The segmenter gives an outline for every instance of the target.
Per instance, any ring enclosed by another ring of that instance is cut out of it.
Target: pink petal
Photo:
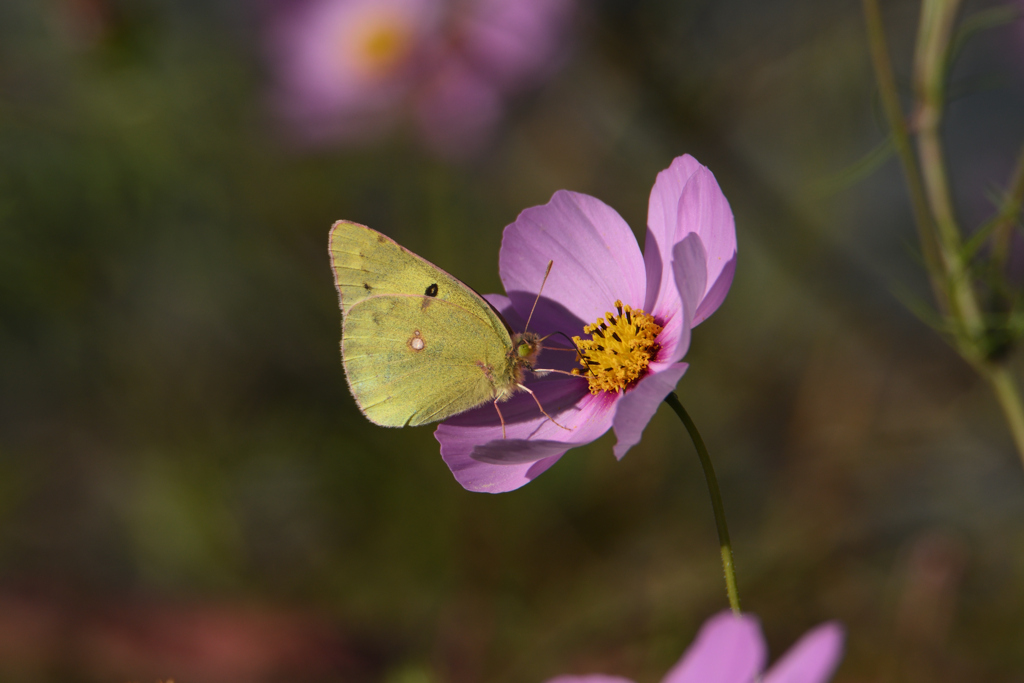
[[[685,186],[692,174],[702,167],[692,156],[687,154],[676,158],[669,167],[658,174],[649,199],[648,228],[645,240],[644,255],[648,286],[644,310],[665,320],[673,315],[678,308],[678,295],[671,267],[673,247],[679,239],[678,235],[679,203]]]
[[[450,57],[437,67],[431,77],[422,84],[416,110],[420,132],[425,142],[437,153],[447,158],[468,158],[481,150],[501,117],[503,110],[500,95],[492,85],[478,75],[458,58]]]
[[[545,440],[511,439],[506,438],[491,441],[475,446],[471,457],[477,462],[492,465],[514,465],[531,464],[547,458],[559,457],[567,451],[567,442]]]
[[[707,272],[706,268],[707,256],[703,243],[698,235],[691,233],[678,243],[673,250],[673,270],[676,284],[686,313],[692,314],[697,308],[706,290]]]
[[[757,619],[747,615],[737,616],[725,610],[705,622],[693,644],[687,649],[682,658],[667,674],[661,683],[751,683],[763,668],[766,656],[766,650]]]
[[[763,683],[823,683],[830,679],[842,656],[844,635],[842,627],[838,623],[829,622],[814,629],[803,636],[764,676]]]
[[[612,310],[616,299],[636,308],[642,307],[646,291],[646,279],[641,252],[629,227],[613,209],[597,199],[583,194],[561,190],[556,192],[549,203],[524,210],[513,224],[505,227],[500,256],[500,270],[502,281],[514,306],[525,319],[534,302],[549,261],[553,261],[553,267],[531,325],[532,329],[542,334],[559,331],[570,336],[581,333],[582,327]]]
[[[515,90],[546,76],[563,62],[570,42],[565,37],[576,8],[574,0],[478,0],[468,5],[469,15],[462,28],[465,49],[475,63],[506,90]]]
[[[506,321],[514,331],[522,331],[524,320],[520,318],[518,312],[511,306],[511,301],[508,297],[501,294],[491,293],[481,296],[502,314]]]
[[[553,378],[536,382],[529,385],[547,412],[569,430],[559,427],[540,415],[537,405],[529,395],[522,393],[499,405],[506,425],[503,440],[500,420],[493,406],[489,404],[449,419],[437,427],[435,436],[440,444],[442,457],[459,483],[469,490],[496,493],[509,491],[521,487],[541,474],[569,449],[595,440],[610,428],[614,411],[615,397],[607,395],[590,395],[585,379]]]
[[[583,675],[575,676],[571,675],[561,676],[547,681],[547,683],[633,683],[633,681],[621,677],[598,674],[591,674],[589,675]]]
[[[613,425],[618,440],[613,450],[616,458],[621,459],[629,449],[640,441],[644,429],[668,394],[672,391],[688,367],[686,363],[678,363],[658,372],[653,373],[644,378],[631,390],[623,394],[618,403],[613,421]]]
[[[707,283],[702,300],[694,315],[693,322],[694,327],[712,314],[722,302],[731,284],[737,250],[734,218],[730,206],[713,175],[703,166],[694,172],[684,188],[679,203],[677,243],[691,233],[697,233],[706,251]]]
[[[671,323],[666,325],[659,337],[662,349],[657,360],[658,364],[676,362],[686,355],[691,338],[692,316],[705,289],[706,277],[706,253],[698,235],[690,234],[673,249],[672,268],[678,291],[682,314],[675,316]]]
[[[459,484],[470,492],[503,493],[518,489],[533,480],[548,469],[560,459],[560,454],[530,464],[510,465],[496,465],[479,462],[463,455],[445,455],[445,450],[442,446],[442,454],[446,463]],[[435,436],[440,442],[440,437],[435,431]]]
[[[717,279],[709,289],[697,310],[693,324],[694,326],[708,317],[719,307],[724,300],[732,284],[736,266],[736,254],[734,253],[730,260],[726,263]]]

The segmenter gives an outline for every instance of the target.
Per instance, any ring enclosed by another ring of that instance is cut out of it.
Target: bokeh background
[[[391,118],[371,133],[305,135],[281,109],[281,52],[267,36],[297,3],[147,0],[5,0],[0,6],[0,681],[230,681],[539,682],[557,674],[601,671],[653,683],[675,662],[704,619],[726,606],[713,519],[699,462],[677,419],[664,407],[623,462],[611,456],[612,435],[573,452],[525,489],[496,496],[465,492],[443,464],[430,428],[391,430],[368,424],[349,396],[339,356],[340,317],[327,254],[327,229],[339,217],[369,224],[483,292],[502,290],[496,269],[502,227],[561,188],[590,193],[615,207],[643,239],[648,195],[656,174],[680,154],[691,153],[714,172],[735,213],[740,248],[736,280],[722,309],[696,330],[679,394],[703,432],[719,474],[733,537],[743,607],[760,616],[773,657],[823,619],[840,619],[849,631],[847,653],[835,681],[1024,681],[1024,473],[993,397],[935,331],[911,311],[929,300],[900,169],[880,148],[885,139],[857,1],[774,0],[598,1],[569,7],[546,68],[491,101],[492,123],[467,150],[425,135],[408,93],[388,103]],[[947,136],[960,216],[970,229],[988,219],[1024,138],[1024,25],[1019,19],[984,30],[965,43],[953,70]],[[905,89],[919,3],[895,0],[883,7],[898,76]],[[965,17],[998,6],[970,0]]]

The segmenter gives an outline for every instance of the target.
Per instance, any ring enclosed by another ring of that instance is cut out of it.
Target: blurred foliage
[[[431,159],[402,132],[373,147],[301,150],[288,146],[267,110],[257,3],[102,0],[14,0],[0,5],[0,681],[203,680],[540,681],[559,673],[601,671],[653,682],[675,661],[705,618],[725,605],[713,522],[698,461],[670,411],[661,411],[627,459],[614,461],[610,436],[575,452],[521,491],[494,497],[462,491],[445,468],[430,429],[386,430],[367,423],[348,394],[338,352],[340,319],[327,256],[327,229],[339,217],[369,224],[483,291],[501,291],[496,267],[502,227],[561,187],[594,194],[618,209],[642,238],[648,194],[656,173],[686,151],[713,170],[736,213],[741,255],[736,280],[722,311],[696,330],[679,393],[705,436],[721,478],[745,608],[759,615],[775,655],[816,622],[836,617],[848,626],[848,653],[836,680],[1019,681],[1024,659],[1024,476],[994,402],[952,351],[899,302],[893,291],[926,292],[899,170],[891,159],[863,178],[855,165],[884,143],[857,2],[604,2],[588,7],[573,61],[556,78],[517,105],[488,153],[462,166]],[[953,77],[964,89],[947,119],[952,166],[965,223],[978,226],[994,211],[985,196],[1004,184],[1024,134],[1021,27],[998,26],[965,44]],[[905,80],[918,4],[897,0],[885,9],[895,61]],[[235,660],[210,643],[233,643]],[[993,6],[971,2],[966,15]]]

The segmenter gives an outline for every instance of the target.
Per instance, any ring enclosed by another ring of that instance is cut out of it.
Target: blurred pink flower
[[[414,106],[419,134],[428,147],[440,155],[451,158],[467,157],[481,149],[502,117],[503,107],[501,94],[492,83],[482,77],[467,64],[456,57],[451,57],[440,62],[437,69],[423,83]]]
[[[765,672],[766,648],[758,621],[755,617],[748,615],[737,616],[729,612],[721,612],[704,623],[695,641],[686,651],[680,660],[662,679],[662,683],[793,683],[823,683],[830,679],[842,656],[843,642],[842,626],[834,622],[825,623],[805,634],[769,671]],[[627,679],[599,674],[576,676],[562,676],[549,680],[548,683],[633,683]]]
[[[476,0],[465,15],[461,29],[466,57],[500,87],[507,91],[514,91],[546,77],[564,61],[569,43],[565,39],[576,9],[573,0]]]
[[[543,473],[571,448],[587,444],[613,428],[619,440],[612,451],[619,459],[640,440],[643,429],[688,367],[682,360],[689,345],[691,327],[708,317],[724,301],[735,271],[736,239],[732,210],[710,171],[687,154],[659,174],[650,198],[646,246],[642,254],[630,227],[611,207],[588,195],[559,190],[547,205],[526,209],[504,232],[500,256],[500,274],[508,296],[486,296],[515,330],[523,330],[550,259],[554,264],[529,328],[540,335],[595,335],[577,342],[595,364],[586,376],[549,375],[526,382],[558,426],[540,414],[533,398],[523,392],[502,405],[505,427],[490,404],[448,419],[435,432],[444,459],[461,485],[470,490],[497,493],[519,488]],[[558,351],[553,336],[534,367],[567,371],[577,367],[574,349]],[[595,320],[606,326],[595,331]]]
[[[466,156],[482,147],[501,118],[506,97],[548,76],[564,57],[575,0],[319,0],[304,0],[282,5],[271,17],[268,53],[275,82],[273,105],[297,138],[308,143],[370,141],[406,119],[412,119],[426,145],[447,156]]]
[[[409,90],[422,74],[419,59],[425,44],[437,32],[443,8],[437,0],[309,0],[280,9],[273,18],[270,40],[270,56],[277,83],[274,105],[299,138],[314,142],[335,139],[347,140],[379,134],[393,123]]]

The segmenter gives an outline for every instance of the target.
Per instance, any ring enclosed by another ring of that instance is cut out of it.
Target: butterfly
[[[526,372],[535,372],[534,364],[543,347],[543,339],[533,332],[513,333],[498,311],[475,291],[445,271],[371,228],[348,221],[337,221],[330,230],[329,251],[343,318],[341,349],[348,385],[361,411],[374,424],[393,427],[414,426],[439,421],[491,401],[501,417],[499,404],[521,390],[533,394],[523,383]],[[541,412],[553,421],[534,395]]]

